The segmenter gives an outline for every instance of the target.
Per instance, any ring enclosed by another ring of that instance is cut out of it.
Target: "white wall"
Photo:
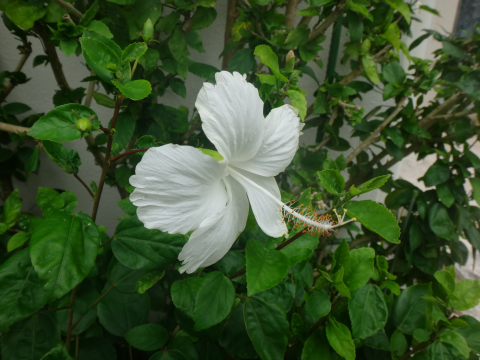
[[[48,159],[45,153],[40,154],[41,167],[38,175],[32,174],[26,184],[15,181],[14,186],[18,188],[23,202],[22,210],[41,215],[35,204],[36,191],[39,186],[72,190],[78,196],[78,205],[75,210],[91,214],[92,202],[85,190],[72,176],[65,173]],[[31,113],[47,112],[53,108],[52,98],[57,87],[50,66],[31,67],[34,57],[43,53],[42,46],[36,38],[30,38],[33,46],[33,52],[22,70],[32,80],[27,84],[16,87],[8,97],[8,102],[22,102],[27,104],[33,109]],[[219,15],[211,27],[199,31],[206,51],[203,55],[192,50],[192,59],[196,61],[211,64],[221,69],[221,61],[218,57],[223,48],[226,8],[226,1],[218,0],[216,8]],[[101,201],[97,223],[108,227],[108,233],[112,234],[118,218],[123,214],[116,204],[120,199],[116,189],[106,186]],[[0,28],[0,71],[14,69],[19,57],[16,47],[19,43],[1,23]],[[86,87],[88,83],[80,83],[81,80],[90,75],[84,65],[83,56],[66,58],[62,52],[58,50],[65,74],[71,88]],[[86,151],[86,143],[79,140],[64,145],[79,152],[83,164],[78,173],[86,183],[99,180],[101,169],[94,164],[92,155]],[[203,80],[189,73],[186,84],[188,90],[186,100],[168,91],[159,101],[176,107],[183,105],[192,110],[198,92],[202,85]],[[414,38],[421,35],[420,30],[445,23],[434,18],[424,11],[419,14],[424,20],[424,24],[414,27]],[[455,16],[452,6],[458,0],[428,0],[423,2],[431,6],[442,5],[447,17]],[[312,104],[316,84],[311,78],[305,75],[299,84],[308,91],[307,103]],[[99,106],[93,100],[92,107],[98,115],[105,127],[112,116],[112,110]],[[368,113],[376,104],[383,102],[380,94],[373,93],[365,96],[362,104]],[[325,49],[320,54],[326,66],[331,29],[329,29],[326,40],[323,45]],[[301,141],[306,144],[314,142],[315,132],[307,132]],[[315,65],[311,65],[320,81],[325,78],[325,69],[320,69]],[[416,56],[427,56],[437,44],[423,45],[424,53]],[[336,70],[342,74],[348,74],[349,67],[339,65]],[[379,201],[385,196],[381,192],[373,196]],[[350,130],[344,129],[342,135],[348,138]],[[353,148],[359,143],[356,138],[351,141]],[[347,39],[345,28],[343,29],[342,39]],[[334,158],[339,154],[331,152],[330,156]]]

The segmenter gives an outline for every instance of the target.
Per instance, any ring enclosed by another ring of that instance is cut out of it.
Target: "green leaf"
[[[45,217],[35,229],[30,242],[30,253],[33,265],[40,279],[46,281],[45,290],[49,299],[59,298],[67,293],[83,280],[94,264],[99,246],[99,233],[93,221],[89,216],[79,213],[75,215],[64,213],[54,213]]]
[[[443,286],[450,298],[453,295],[453,297],[456,297],[452,294],[454,293],[455,289],[455,278],[450,271],[444,270],[440,270],[442,271],[437,271],[434,275],[434,276],[439,283]]]
[[[336,355],[332,351],[330,346],[326,335],[325,330],[317,330],[311,334],[305,342],[302,352],[301,360],[332,360],[336,358]]]
[[[362,17],[355,12],[351,11],[347,12],[348,30],[351,42],[356,42],[360,40],[362,37],[364,29],[364,25],[363,22]]]
[[[215,74],[220,71],[215,67],[211,65],[207,64],[200,63],[192,61],[189,61],[188,70],[190,72],[197,76],[206,80],[212,83],[215,83]]]
[[[278,62],[278,57],[269,46],[265,45],[260,45],[255,48],[254,55],[259,56],[260,62],[267,66],[270,69],[277,79],[288,83],[288,79],[280,73]]]
[[[448,329],[447,329],[440,333],[440,341],[449,344],[454,348],[454,352],[458,352],[462,356],[467,359],[469,358],[469,348],[465,339],[462,335],[458,333]]]
[[[193,314],[198,291],[203,281],[203,278],[194,277],[190,277],[183,280],[178,280],[173,283],[170,289],[172,300],[176,308],[177,308],[189,317],[193,319]]]
[[[233,307],[235,299],[235,289],[230,279],[220,272],[215,271],[209,273],[204,277],[197,294],[193,315],[193,319],[195,323],[195,331],[207,329],[223,321],[228,315]]]
[[[89,118],[93,116],[92,121],[98,121],[97,115],[88,107],[78,104],[67,104],[55,108],[42,117],[33,125],[28,134],[29,135],[35,138],[43,140],[48,140],[56,142],[65,142],[79,139],[82,137],[82,133],[75,126],[78,119],[75,115],[76,113],[83,118]]]
[[[394,215],[385,207],[371,200],[364,200],[362,201],[354,202],[348,205],[348,211],[347,213],[350,218],[355,218],[368,229],[376,233],[388,241],[394,243],[399,243],[400,229]]]
[[[163,326],[156,324],[145,324],[136,327],[128,331],[124,336],[128,343],[134,347],[141,350],[146,351],[154,351],[161,348],[167,341],[169,336],[168,332]]]
[[[83,26],[87,26],[94,18],[98,10],[98,0],[95,0],[91,6],[87,9],[80,20],[79,24]]]
[[[290,266],[289,258],[281,252],[276,250],[268,250],[260,241],[250,238],[245,249],[246,261],[246,270],[248,297],[256,293],[270,288],[278,284],[285,276]]]
[[[353,292],[350,300],[349,298],[348,306],[350,317],[352,324],[352,331],[354,339],[365,339],[374,335],[385,327],[388,317],[388,310],[383,293],[376,285],[368,284]]]
[[[332,263],[332,267],[331,269],[336,272],[339,268],[343,266],[345,268],[350,262],[351,258],[350,253],[349,246],[345,239],[342,240],[342,241],[335,251],[333,255]]]
[[[188,46],[195,50],[196,50],[201,53],[205,53],[205,49],[203,48],[203,44],[202,40],[200,36],[197,31],[191,30],[185,34],[185,36]]]
[[[477,100],[480,100],[480,89],[478,85],[480,82],[480,69],[476,69],[468,73],[463,77],[461,79],[457,84],[460,89]]]
[[[465,56],[461,48],[448,41],[442,41],[443,47],[443,51],[451,56],[456,58],[461,59],[465,58]]]
[[[428,212],[428,219],[431,230],[438,236],[447,240],[450,240],[453,236],[455,231],[455,227],[450,217],[446,208],[443,204],[439,203],[435,203]]]
[[[383,67],[383,69],[382,74],[386,81],[391,84],[394,85],[400,85],[405,81],[406,77],[406,75],[401,65],[397,62],[391,62],[387,64]]]
[[[3,217],[4,218],[0,217],[0,234],[7,230],[15,224],[20,213],[22,203],[19,197],[18,189],[15,189],[8,197],[5,201],[3,205]]]
[[[75,53],[76,50],[78,46],[78,41],[75,39],[70,39],[66,40],[60,40],[60,50],[62,50],[67,57],[68,57],[74,53]]]
[[[436,190],[438,196],[442,203],[448,208],[452,206],[455,201],[455,197],[451,190],[450,185],[449,183],[442,183],[444,184],[437,185]]]
[[[48,157],[55,163],[64,171],[69,174],[77,174],[79,170],[79,166],[81,165],[81,161],[79,155],[76,151],[72,149],[64,148],[61,143],[54,142],[46,140],[42,140],[42,144]]]
[[[314,106],[313,114],[326,114],[328,111],[328,104],[326,98],[325,93],[321,91],[318,91],[317,96],[315,99]]]
[[[87,29],[95,32],[109,39],[113,39],[113,35],[107,25],[101,21],[96,20],[92,20],[86,27]]]
[[[15,1],[7,6],[5,10],[5,14],[18,26],[26,30],[33,28],[34,22],[42,18],[46,13],[45,9],[25,1]]]
[[[255,358],[257,355],[246,329],[244,317],[244,305],[241,301],[233,310],[225,326],[220,339],[219,340],[219,344],[230,354],[243,358]]]
[[[174,93],[180,96],[185,99],[186,95],[186,90],[185,83],[182,79],[176,78],[174,78],[169,81],[169,83],[171,88]]]
[[[37,169],[40,150],[40,149],[39,145],[36,145],[34,149],[34,151],[27,163],[25,165],[25,172],[27,179],[31,172],[33,172]]]
[[[113,84],[120,90],[122,94],[129,98],[133,100],[140,100],[146,97],[150,94],[152,90],[150,82],[146,80],[136,80],[128,82],[126,85],[124,85],[117,81],[112,81]]]
[[[49,351],[48,353],[43,356],[40,360],[73,360],[74,358],[70,356],[70,355],[64,343],[62,342],[56,346]]]
[[[392,334],[392,335],[390,343],[391,350],[394,355],[398,357],[404,355],[408,349],[408,344],[405,336],[401,331],[397,330]]]
[[[326,327],[326,332],[328,340],[333,349],[337,352],[337,354],[343,357],[347,360],[355,360],[355,346],[350,334],[348,327],[341,323],[336,321],[333,317],[331,317]]]
[[[342,175],[336,170],[331,169],[329,170],[325,170],[317,172],[318,177],[322,184],[325,189],[332,194],[337,195],[342,195],[345,185],[345,181]]]
[[[373,336],[366,339],[365,344],[369,347],[380,350],[391,351],[390,343],[387,336],[386,335],[384,330],[383,329]]]
[[[342,265],[335,274],[334,277],[333,284],[335,288],[339,291],[339,293],[345,297],[349,298],[351,297],[350,292],[347,286],[345,285],[344,280],[344,275],[345,269]]]
[[[287,334],[289,333],[289,324],[284,313],[278,307],[271,305],[256,297],[252,297],[245,301],[244,310],[244,318],[248,334],[253,343],[255,349],[260,356],[262,360],[275,360],[283,358],[288,342]]]
[[[385,0],[386,3],[389,4],[392,8],[396,10],[404,17],[409,25],[411,21],[410,8],[407,3],[406,3],[402,0]]]
[[[189,55],[188,46],[186,41],[185,36],[182,32],[178,26],[173,32],[172,36],[168,39],[168,47],[174,59],[180,62],[185,62],[187,57]]]
[[[420,284],[418,285],[411,286],[404,290],[396,300],[393,309],[393,320],[396,327],[405,334],[412,335],[417,328],[421,328],[425,329],[427,326],[427,312],[431,306],[425,298],[433,295],[429,284]]]
[[[286,283],[279,284],[272,288],[262,292],[256,294],[256,297],[260,298],[272,305],[277,305],[281,309],[287,314],[290,310],[294,302],[295,294],[295,284],[284,282]]]
[[[300,92],[295,90],[289,90],[285,92],[289,98],[292,105],[294,107],[298,110],[298,114],[302,120],[302,122],[305,118],[307,110],[307,102],[304,95]]]
[[[113,156],[117,155],[122,149],[124,149],[132,137],[135,129],[135,121],[133,117],[130,113],[124,112],[119,114],[118,115],[117,122],[115,128],[115,132],[113,138],[112,146],[111,150]]]
[[[458,333],[464,337],[469,347],[476,352],[480,354],[480,322],[476,319],[468,315],[464,315],[458,318],[464,321],[468,324],[468,326],[453,330]]]
[[[86,30],[80,40],[82,46],[83,52],[88,54],[89,59],[97,66],[104,71],[110,71],[108,64],[114,64],[119,71],[122,67],[121,62],[122,51],[116,43],[104,36],[94,31]]]
[[[131,43],[123,50],[122,55],[122,61],[132,61],[137,59],[144,55],[148,48],[146,44],[144,43]]]
[[[192,23],[192,25],[191,29],[194,30],[199,30],[210,26],[216,18],[217,14],[217,12],[214,8],[198,7],[195,12]]]
[[[0,266],[0,330],[5,333],[10,326],[27,317],[39,310],[46,304],[47,299],[43,288],[43,284],[39,279],[32,266],[28,249],[23,249],[12,256]]]
[[[380,82],[376,63],[371,56],[367,55],[363,55],[365,56],[362,56],[362,64],[366,74],[371,81],[375,84],[378,85]]]
[[[242,74],[247,74],[256,69],[256,61],[254,56],[254,52],[249,48],[244,48],[237,51],[233,56],[228,64],[228,71],[231,72],[236,71]],[[273,78],[275,81],[275,76],[271,75]]]
[[[330,296],[326,292],[319,290],[321,291],[315,291],[307,298],[306,303],[306,311],[310,314],[316,317],[320,318],[330,313],[331,307]]]
[[[152,269],[154,270],[149,270],[137,280],[135,290],[137,292],[140,294],[143,294],[154,285],[159,281],[162,279],[165,274],[165,269]]]
[[[50,315],[43,313],[37,313],[31,317],[20,322],[11,327],[8,333],[2,335],[2,345],[1,352],[2,358],[15,360],[32,359],[40,359],[53,347],[61,341],[60,335],[60,331],[56,323]]]
[[[380,36],[382,37],[388,41],[394,46],[398,52],[401,46],[401,37],[400,30],[397,23],[395,22],[391,24],[390,24],[386,31]]]
[[[353,196],[358,195],[369,192],[384,185],[387,182],[391,175],[389,173],[388,175],[384,175],[382,176],[376,177],[360,185],[356,188],[355,188],[354,184],[349,190],[350,194],[355,195]]]
[[[373,267],[374,263],[375,251],[371,248],[361,248],[350,251],[350,259],[349,263],[345,267],[345,274],[343,280],[346,285],[350,291],[354,291],[364,286],[367,281],[373,276],[374,269]]]
[[[294,49],[301,46],[306,44],[308,41],[310,33],[310,29],[309,29],[307,24],[301,24],[290,32],[284,44],[284,46],[287,50]]]
[[[60,211],[64,206],[64,199],[55,190],[48,188],[38,187],[38,193],[36,199],[36,203],[41,209],[44,216],[47,216],[53,213]]]
[[[372,15],[369,11],[365,5],[366,3],[367,5],[370,3],[360,2],[362,1],[348,0],[348,4],[351,10],[358,12],[363,15],[369,20],[372,22],[374,21]]]
[[[144,274],[145,270],[137,270],[131,269],[123,265],[113,256],[111,260],[107,270],[107,278],[110,283],[114,285],[117,291],[124,293],[131,293],[135,292],[137,280]]]
[[[149,75],[156,69],[157,69],[157,63],[159,59],[160,54],[157,50],[151,49],[149,48],[146,52],[139,60],[139,62],[144,68],[145,69],[144,76],[148,76]]]
[[[103,327],[112,334],[121,337],[134,328],[147,322],[147,318],[150,310],[150,301],[147,294],[142,295],[135,293],[131,294],[121,293],[114,288],[101,300],[97,306],[97,312],[99,320]],[[111,285],[107,282],[105,289]]]
[[[469,178],[469,180],[473,190],[473,197],[479,206],[480,204],[480,179],[476,178]]]
[[[104,94],[96,92],[94,92],[92,93],[94,100],[95,98],[96,103],[102,106],[113,109],[115,108],[115,100]]]
[[[177,260],[177,257],[186,242],[186,237],[183,235],[172,235],[156,230],[146,229],[136,215],[132,216],[120,222],[116,229],[112,244],[112,250],[118,260],[124,265],[133,269],[152,269],[169,264]]]
[[[438,161],[430,167],[425,174],[423,178],[426,187],[430,187],[438,185],[443,183],[449,179],[450,173],[450,167],[445,164],[439,161]]]
[[[279,251],[288,257],[290,266],[292,266],[302,261],[310,258],[318,245],[319,239],[319,235],[313,235],[306,233],[299,238],[286,246]],[[292,230],[290,237],[295,235]]]
[[[81,320],[73,330],[73,334],[78,334],[82,333],[92,326],[97,321],[97,310],[96,306],[89,310],[88,307],[98,299],[100,295],[96,289],[83,283],[79,288],[76,295],[76,299],[73,305],[73,319],[77,319],[82,316]],[[69,309],[65,309],[63,310],[55,311],[54,315],[61,330],[66,333],[68,326]],[[67,294],[66,298],[71,298]]]
[[[464,279],[456,283],[454,292],[453,293],[458,300],[451,299],[451,304],[454,309],[462,311],[470,309],[474,307],[479,303],[480,297],[480,283],[478,280]]]

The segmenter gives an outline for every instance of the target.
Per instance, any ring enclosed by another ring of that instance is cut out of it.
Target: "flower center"
[[[336,211],[336,209],[333,210],[337,216],[338,222],[337,224],[330,215],[320,215],[312,211],[309,207],[305,208],[302,203],[300,207],[292,208],[278,199],[273,195],[255,182],[244,176],[230,167],[229,166],[228,172],[250,184],[261,191],[281,207],[281,211],[287,223],[293,222],[294,228],[302,228],[307,227],[309,232],[317,232],[322,235],[333,229],[353,221],[356,221],[356,217],[344,222],[344,218],[347,211],[345,208],[343,216],[339,216]]]

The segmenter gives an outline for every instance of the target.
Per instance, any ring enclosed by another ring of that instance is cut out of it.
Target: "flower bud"
[[[286,63],[285,70],[290,73],[291,72],[293,71],[295,62],[295,55],[293,51],[294,50],[290,50],[287,55],[286,58]]]
[[[76,129],[82,132],[87,132],[91,130],[91,121],[85,118],[80,118],[76,123]]]
[[[362,52],[364,53],[366,53],[370,50],[371,46],[371,41],[369,39],[365,39],[362,44]]]
[[[148,41],[152,39],[154,29],[153,24],[149,18],[145,23],[143,29],[143,37],[145,41]]]

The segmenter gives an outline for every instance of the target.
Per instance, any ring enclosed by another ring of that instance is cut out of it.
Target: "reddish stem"
[[[129,155],[134,153],[147,151],[149,149],[147,148],[143,149],[141,149],[126,151],[128,152],[123,153],[111,158],[110,161],[110,162],[114,162],[121,158],[121,157]]]

